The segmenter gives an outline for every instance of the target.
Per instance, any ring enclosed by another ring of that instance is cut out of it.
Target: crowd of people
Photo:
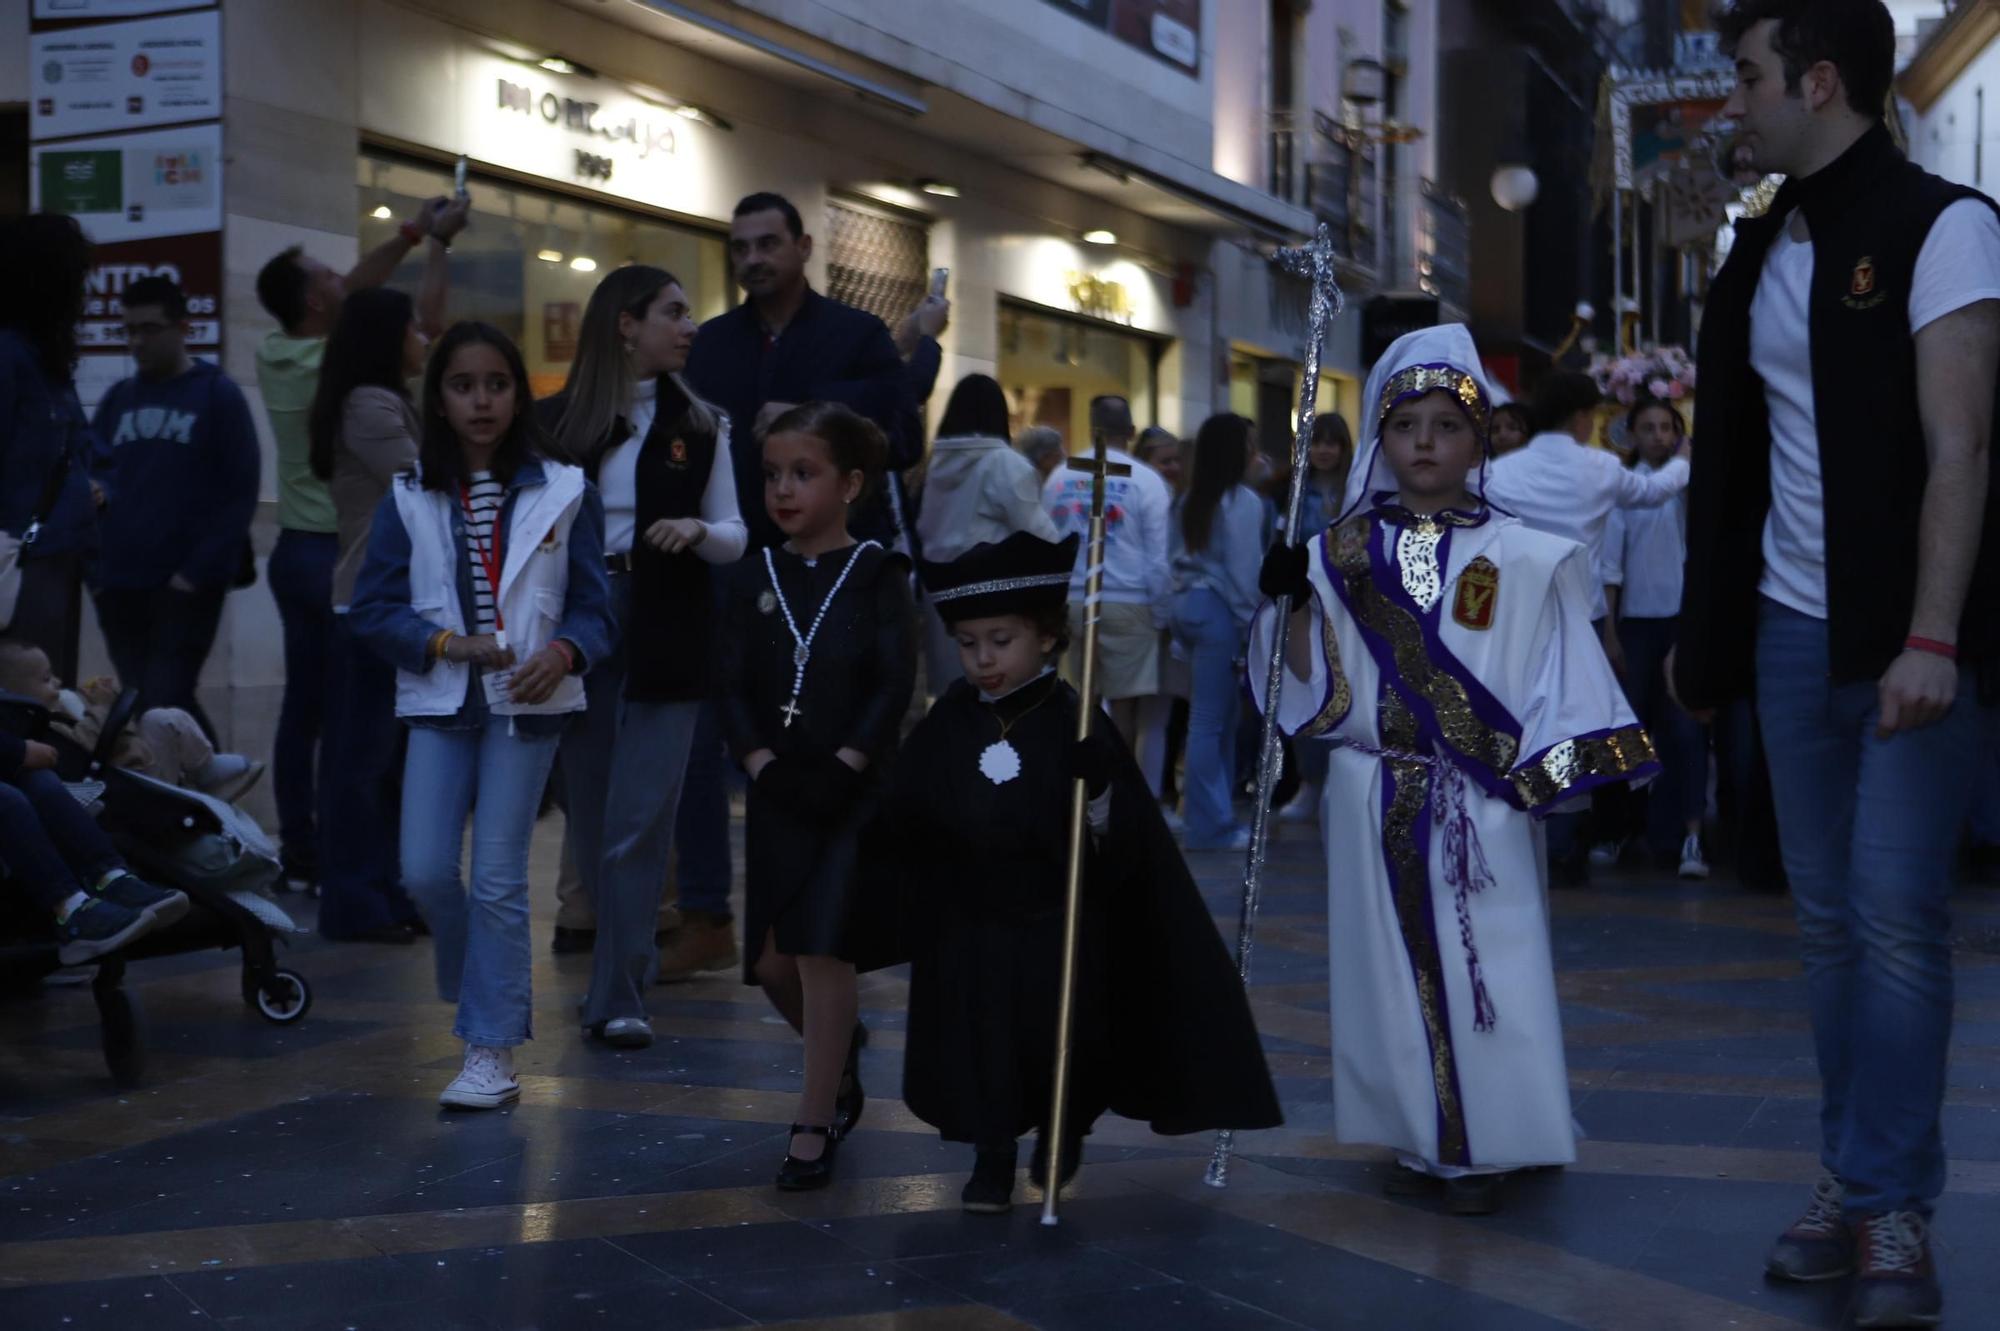
[[[1764,169],[1793,177],[1717,276],[1701,352],[1701,463],[1679,404],[1649,397],[1620,412],[1621,457],[1595,380],[1557,367],[1508,402],[1462,326],[1410,333],[1373,366],[1356,418],[1317,416],[1291,522],[1289,463],[1260,453],[1254,421],[1222,412],[1180,439],[1109,395],[1089,403],[1089,441],[1015,421],[993,377],[960,379],[926,440],[949,304],[933,295],[893,328],[808,284],[812,239],[787,199],[753,193],[735,207],[727,250],[744,302],[698,328],[678,277],[637,263],[608,274],[590,299],[563,391],[536,402],[519,348],[501,329],[447,319],[449,252],[470,200],[436,198],[344,275],[292,248],[263,267],[257,295],[276,322],[256,360],[276,452],[279,535],[265,572],[283,620],[287,686],[271,764],[287,875],[317,890],[327,939],[407,944],[426,934],[466,1057],[441,1102],[481,1110],[519,1098],[512,1051],[532,1036],[529,842],[550,801],[564,810],[554,951],[592,954],[579,1028],[608,1047],[648,1046],[653,983],[737,971],[800,1036],[805,1076],[778,1186],[822,1187],[864,1106],[857,973],[911,963],[906,1102],[974,1156],[967,1210],[1007,1208],[1019,1136],[1045,1126],[1070,784],[1084,784],[1089,842],[1072,1132],[1039,1143],[1031,1173],[1060,1187],[1094,1118],[1112,1109],[1172,1132],[1273,1125],[1279,1114],[1242,989],[1181,854],[1242,849],[1260,709],[1287,735],[1282,819],[1319,825],[1328,864],[1337,1137],[1396,1151],[1395,1191],[1440,1191],[1459,1214],[1492,1212],[1507,1174],[1575,1159],[1545,891],[1638,850],[1689,879],[1709,876],[1716,831],[1745,881],[1788,881],[1798,900],[1827,1114],[1826,1179],[1768,1260],[1775,1276],[1811,1281],[1858,1271],[1865,1325],[1921,1325],[1941,1307],[1926,1229],[1944,1169],[1937,1124],[1951,1005],[1945,896],[1960,848],[1994,844],[2000,763],[1983,697],[2000,590],[1987,453],[2000,314],[2000,221],[1990,201],[1909,167],[1878,120],[1892,44],[1877,0],[1739,0],[1723,23],[1743,77],[1732,101]],[[68,218],[29,217],[0,237],[0,555],[0,686],[68,709],[85,587],[114,660],[190,783],[240,793],[255,764],[224,752],[195,692],[228,593],[249,583],[260,455],[244,394],[188,351],[185,298],[160,278],[129,288],[122,312],[136,370],[86,420],[70,380],[88,242]],[[48,746],[0,737],[6,870],[58,921],[66,960],[95,957],[186,910],[185,896],[135,879],[50,775]],[[1904,318],[1829,324],[1812,292],[1814,250],[1863,243],[1910,287]],[[1076,641],[1094,631],[1104,726],[1077,742]],[[734,919],[730,805],[745,783],[743,921]],[[1099,602],[1085,606],[1094,489],[1106,513]],[[1282,613],[1289,613],[1284,692],[1262,693]],[[416,297],[385,284],[414,249],[425,255]]]

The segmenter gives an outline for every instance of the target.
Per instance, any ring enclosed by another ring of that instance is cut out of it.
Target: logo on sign
[[[131,63],[131,71],[134,76],[144,78],[151,68],[149,56],[144,53],[134,54]]]
[[[54,59],[44,63],[42,73],[44,82],[51,84],[56,84],[63,81],[64,71],[62,64]]]

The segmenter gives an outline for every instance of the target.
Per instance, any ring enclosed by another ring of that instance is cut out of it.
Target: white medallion
[[[981,773],[996,785],[1002,785],[1020,775],[1022,765],[1018,751],[1004,738],[986,747],[981,753],[979,765]]]

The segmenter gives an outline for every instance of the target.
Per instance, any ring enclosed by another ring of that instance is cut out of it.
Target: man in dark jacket
[[[734,212],[728,248],[735,277],[747,294],[745,302],[702,325],[684,375],[696,392],[728,413],[741,508],[750,530],[752,552],[784,541],[763,506],[761,428],[791,406],[814,400],[840,401],[881,426],[891,441],[890,471],[915,465],[922,438],[911,438],[914,415],[908,374],[887,327],[873,315],[814,292],[804,274],[814,246],[797,209],[780,195],[758,192],[739,201]],[[857,536],[889,541],[895,534],[892,517],[880,495],[849,524]]]
[[[179,707],[193,714],[213,741],[218,734],[195,697],[196,683],[216,636],[224,599],[249,558],[249,530],[258,498],[260,449],[243,392],[216,365],[192,360],[187,351],[187,306],[182,290],[168,278],[149,277],[129,285],[123,300],[127,342],[139,373],[115,385],[100,404],[95,419],[98,453],[92,473],[104,496],[104,540],[96,577],[99,620],[122,684],[139,689],[144,707]]]
[[[1991,200],[1926,173],[1904,160],[1880,117],[1893,79],[1894,28],[1881,0],[1737,0],[1719,24],[1739,74],[1730,105],[1757,170],[1789,177],[1766,215],[1745,221],[1709,296],[1699,350],[1701,384],[1679,644],[1668,673],[1682,702],[1702,710],[1754,695],[1762,724],[1786,870],[1795,895],[1822,1092],[1823,1178],[1805,1215],[1779,1239],[1767,1262],[1773,1276],[1809,1282],[1855,1273],[1855,1325],[1932,1326],[1943,1316],[1927,1223],[1947,1170],[1939,1126],[1953,1007],[1947,898],[1958,838],[1986,724],[1977,693],[1996,682],[1995,606],[2000,606],[2000,529],[1989,461],[2000,345],[2000,219]]]

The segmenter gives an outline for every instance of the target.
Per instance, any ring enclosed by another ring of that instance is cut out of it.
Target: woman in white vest
[[[494,1108],[519,1097],[511,1050],[532,1036],[527,868],[531,834],[562,729],[586,705],[582,675],[615,645],[603,556],[603,505],[579,468],[552,461],[535,420],[523,358],[505,334],[487,324],[460,323],[442,338],[426,368],[419,466],[398,478],[377,513],[349,613],[351,630],[397,669],[397,714],[411,730],[402,790],[402,879],[434,935],[439,997],[459,1005],[454,1033],[467,1044],[463,1070],[439,1097],[447,1107]],[[467,817],[473,819],[469,894],[458,870]]]

